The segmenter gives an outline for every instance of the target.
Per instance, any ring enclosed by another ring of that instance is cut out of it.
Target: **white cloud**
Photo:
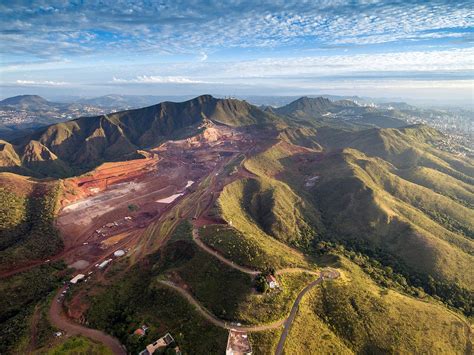
[[[204,81],[196,80],[180,76],[154,76],[142,75],[132,79],[125,79],[113,77],[113,83],[128,84],[132,83],[135,84],[200,84],[205,83]]]
[[[16,84],[18,85],[25,86],[62,86],[69,85],[69,83],[65,82],[52,81],[48,80],[39,81],[29,80],[16,80]]]
[[[208,55],[204,52],[201,52],[200,54],[199,61],[203,62],[207,60],[208,59]]]

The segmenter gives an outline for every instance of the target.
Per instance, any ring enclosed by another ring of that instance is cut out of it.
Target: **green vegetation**
[[[159,264],[155,265],[155,270],[163,272],[173,280],[185,285],[199,302],[219,318],[230,321],[237,321],[247,324],[259,324],[273,322],[281,319],[287,314],[298,293],[310,282],[316,277],[306,273],[291,273],[277,276],[281,287],[281,290],[270,290],[264,294],[254,291],[255,282],[249,276],[224,264],[213,256],[201,250],[193,244],[181,242],[168,244],[163,251]]]
[[[162,251],[148,257],[140,263],[136,264],[124,274],[111,286],[103,287],[98,295],[90,296],[91,306],[87,314],[88,323],[93,327],[104,330],[120,339],[133,354],[142,350],[148,344],[156,340],[167,332],[171,333],[184,353],[215,354],[222,354],[225,350],[227,332],[210,324],[200,316],[182,296],[154,281],[160,273],[160,269],[165,265],[178,264],[183,257],[183,248],[177,246],[172,254],[177,258],[173,260],[163,261]],[[132,333],[140,326],[145,323],[150,329],[145,337],[139,338]]]
[[[195,250],[193,258],[184,265],[176,270],[176,272],[184,283],[190,287],[191,291],[202,304],[214,314],[220,318],[231,321],[236,320],[235,318],[239,305],[243,302],[245,298],[252,290],[252,282],[250,277],[222,263],[217,259],[202,251],[193,245]]]
[[[113,355],[112,351],[106,347],[102,344],[94,342],[90,339],[78,336],[73,336],[62,343],[49,350],[47,353],[49,355],[67,355],[71,354],[80,355]]]
[[[57,206],[57,202],[60,189],[58,184],[40,184],[38,183],[34,185],[32,194],[26,199],[25,197],[16,195],[3,189],[0,193],[6,197],[6,203],[2,209],[0,215],[3,221],[9,220],[9,226],[6,222],[2,222],[1,239],[3,248],[0,252],[0,268],[10,268],[14,265],[27,261],[45,258],[59,251],[63,246],[62,241],[54,225],[54,220]]]
[[[435,304],[414,299],[393,291],[377,287],[359,268],[342,258],[342,264],[345,275],[341,280],[323,283],[321,287],[316,288],[307,295],[301,306],[295,325],[290,332],[288,342],[287,353],[293,353],[299,344],[304,349],[313,349],[316,344],[320,345],[321,352],[366,353],[423,353],[427,352],[446,353],[464,353],[467,349],[467,337],[466,332],[468,325],[462,318]],[[314,330],[319,328],[320,332]]]
[[[2,187],[0,190],[0,199],[2,202],[0,206],[0,250],[4,250],[14,243],[18,237],[26,232],[28,228],[27,223],[27,199],[23,196],[13,193]]]
[[[128,205],[128,207],[129,211],[134,212],[134,211],[138,211],[139,209],[139,207],[138,206],[134,204],[132,204]]]
[[[252,194],[249,190],[249,180],[247,179],[233,182],[225,187],[218,200],[222,216],[226,221],[231,222],[233,227],[239,231],[244,238],[249,239],[245,244],[257,245],[259,250],[263,251],[268,264],[272,265],[276,268],[280,268],[292,266],[301,266],[306,267],[308,264],[303,256],[280,241],[271,237],[261,229],[261,227],[247,211],[250,206],[244,202],[252,199]],[[289,216],[289,224],[296,220],[292,217],[293,207],[289,210],[275,210],[269,214],[273,216],[282,211],[284,216]],[[258,207],[258,197],[256,197],[254,206]],[[285,226],[281,224],[282,230],[286,230]],[[261,215],[259,212],[256,216],[263,215],[263,211]],[[281,221],[280,216],[276,221]]]
[[[193,236],[192,235],[192,230],[193,228],[191,223],[187,220],[186,220],[178,224],[178,225],[174,230],[171,235],[169,239],[169,243],[170,243],[181,240],[188,241],[192,241]]]
[[[276,276],[281,289],[269,290],[263,294],[254,292],[247,295],[244,301],[240,303],[236,315],[237,318],[248,324],[258,324],[269,323],[280,320],[287,317],[297,296],[303,289],[306,286],[317,278],[317,276],[301,272],[302,273],[290,273]]]
[[[248,334],[250,342],[252,346],[253,354],[262,355],[274,355],[278,342],[281,333],[281,329],[270,330],[250,333]]]
[[[243,154],[239,154],[238,156],[233,159],[225,166],[223,174],[226,176],[230,176],[234,174],[238,171],[238,168],[242,163],[245,158],[245,155]]]
[[[44,301],[50,293],[55,290],[62,280],[59,272],[65,268],[64,264],[59,262],[41,266],[25,272],[6,278],[0,280],[0,293],[2,297],[0,304],[0,353],[7,353],[13,348],[22,337],[27,335],[29,320],[34,311],[37,304]],[[40,331],[39,340],[43,336]]]
[[[239,265],[246,266],[261,270],[273,266],[269,264],[268,253],[261,249],[258,243],[251,239],[246,237],[235,229],[225,225],[212,225],[208,226],[205,226],[199,229],[199,233],[201,240],[226,257],[226,258],[235,262]]]
[[[319,318],[317,313],[314,310],[314,305],[318,303],[317,295],[319,291],[315,289],[306,294],[299,306],[297,315],[294,320],[290,331],[285,343],[284,350],[284,354],[310,354],[317,348],[319,353],[326,354],[352,354],[354,353],[347,344],[334,333],[329,324],[326,323],[324,319]]]
[[[351,250],[360,252],[388,266],[405,277],[414,287],[422,287],[425,291],[438,296],[455,305],[461,310],[470,314],[472,307],[472,298],[469,294],[472,287],[473,275],[464,271],[472,267],[474,246],[473,242],[461,234],[452,232],[430,218],[430,214],[443,210],[466,228],[470,231],[470,211],[454,202],[450,203],[447,197],[433,196],[431,192],[411,183],[407,184],[384,168],[383,162],[374,163],[373,159],[351,150],[333,156],[318,164],[312,172],[321,176],[320,182],[313,188],[314,202],[322,211],[326,226],[330,232],[323,239],[341,243]],[[427,214],[422,212],[426,207],[432,212]],[[437,201],[436,207],[432,201]]]

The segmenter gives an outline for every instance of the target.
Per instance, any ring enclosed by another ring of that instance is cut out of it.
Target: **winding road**
[[[280,338],[276,352],[277,355],[282,354],[283,348],[300,303],[306,293],[325,279],[334,279],[340,276],[338,271],[327,269],[318,272],[302,268],[286,268],[275,271],[277,275],[286,273],[303,272],[320,276],[304,288],[298,295],[292,307],[288,317],[271,323],[260,325],[238,325],[228,322],[217,317],[202,305],[186,290],[170,281],[162,280],[158,280],[159,283],[173,289],[186,299],[189,303],[195,307],[196,311],[212,324],[224,329],[235,329],[250,332],[256,332],[274,329],[277,329],[283,326],[284,328]],[[122,355],[126,354],[126,351],[122,344],[115,338],[101,331],[83,326],[70,320],[63,314],[62,303],[56,301],[66,287],[62,287],[58,292],[52,302],[49,312],[49,317],[52,324],[56,327],[66,332],[70,335],[82,335],[94,340],[102,343],[111,349],[115,354]],[[203,250],[229,266],[244,273],[255,276],[261,273],[260,271],[239,265],[226,258],[218,252],[209,247],[200,240],[197,228],[193,228],[193,241]]]
[[[54,326],[64,331],[69,335],[81,335],[102,343],[112,350],[114,354],[121,355],[126,355],[127,353],[121,343],[115,338],[101,331],[85,327],[68,319],[63,313],[62,306],[62,302],[57,302],[57,300],[66,287],[62,287],[57,293],[51,302],[51,306],[49,310],[49,319]]]

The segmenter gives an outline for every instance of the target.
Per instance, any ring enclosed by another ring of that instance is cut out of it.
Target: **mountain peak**
[[[15,105],[30,105],[35,104],[33,105],[44,104],[50,104],[47,100],[40,96],[36,95],[19,95],[17,96],[11,97],[0,101],[0,106]]]
[[[304,96],[284,106],[275,110],[279,114],[286,115],[309,116],[317,116],[321,115],[325,113],[329,110],[334,107],[333,102],[326,98],[322,97],[311,98],[306,96]]]

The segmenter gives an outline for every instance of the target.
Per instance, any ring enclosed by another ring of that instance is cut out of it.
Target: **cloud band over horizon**
[[[230,1],[225,3],[216,1],[119,1],[96,2],[58,1],[7,1],[0,4],[2,63],[0,74],[2,96],[23,92],[28,88],[54,94],[61,88],[70,94],[147,93],[200,94],[206,89],[217,93],[242,92],[266,94],[310,93],[320,90],[357,95],[359,89],[366,94],[408,96],[439,96],[446,99],[472,100],[473,60],[473,10],[468,1],[415,1],[411,2],[361,1]],[[387,88],[388,93],[381,93],[380,88]]]

